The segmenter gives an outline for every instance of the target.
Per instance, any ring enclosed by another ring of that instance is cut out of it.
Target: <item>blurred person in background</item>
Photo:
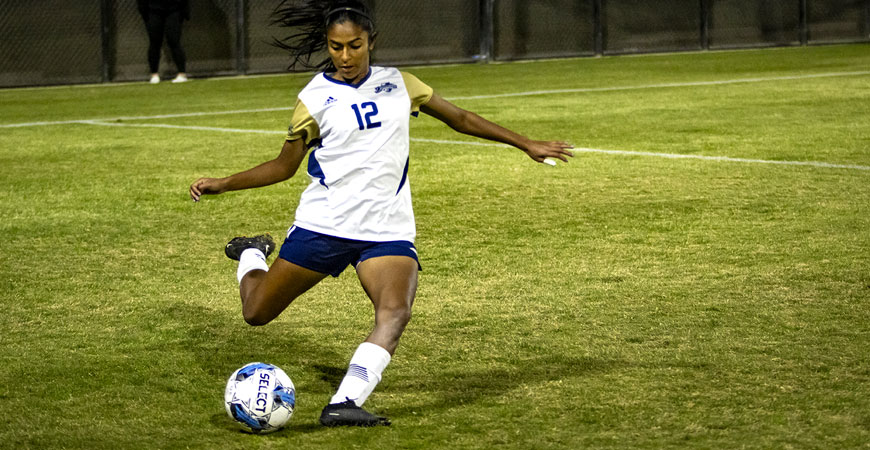
[[[189,0],[137,0],[139,12],[144,20],[147,30],[149,39],[148,60],[151,74],[150,83],[155,84],[160,83],[159,64],[164,36],[169,47],[173,61],[177,68],[178,72],[172,82],[176,83],[189,81],[186,74],[186,56],[181,44],[182,25],[184,21],[190,19]]]

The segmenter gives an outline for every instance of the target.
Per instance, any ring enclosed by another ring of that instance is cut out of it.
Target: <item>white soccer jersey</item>
[[[330,78],[321,72],[299,93],[287,140],[304,139],[309,148],[308,173],[312,181],[302,195],[296,212],[295,225],[309,230],[342,238],[380,242],[398,240],[413,241],[416,233],[410,187],[407,178],[409,162],[409,117],[431,98],[433,91],[414,76],[395,69],[373,66],[367,77],[355,86]]]

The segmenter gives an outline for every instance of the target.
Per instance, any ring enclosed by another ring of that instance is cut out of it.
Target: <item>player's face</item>
[[[337,77],[350,84],[354,84],[362,80],[368,73],[369,69],[370,53],[374,44],[368,32],[356,24],[350,21],[333,24],[327,31],[327,45],[331,59],[337,70]]]

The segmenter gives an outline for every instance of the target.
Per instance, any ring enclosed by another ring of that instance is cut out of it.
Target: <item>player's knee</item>
[[[272,320],[261,315],[253,314],[243,314],[244,319],[247,324],[253,326],[262,326],[267,324]]]
[[[268,324],[274,317],[267,312],[260,308],[250,307],[243,307],[243,317],[246,323],[252,326],[262,326]]]
[[[400,321],[403,327],[409,323],[412,315],[410,306],[404,306],[398,313],[397,320]]]
[[[404,329],[405,326],[410,322],[411,316],[411,307],[408,305],[396,305],[380,309],[379,315],[392,326]]]

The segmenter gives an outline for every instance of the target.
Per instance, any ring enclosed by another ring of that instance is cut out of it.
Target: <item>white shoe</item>
[[[156,75],[152,75],[149,82],[151,84],[156,84],[160,83],[160,76],[155,74]]]
[[[188,77],[184,74],[178,74],[172,81],[172,83],[183,83],[189,81]]]

